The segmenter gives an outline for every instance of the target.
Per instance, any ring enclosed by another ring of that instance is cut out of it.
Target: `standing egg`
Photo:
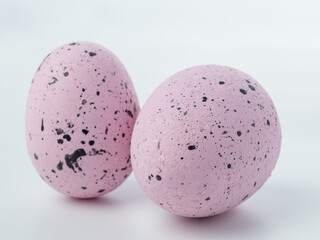
[[[131,150],[133,169],[136,177],[145,194],[154,202],[170,212],[178,215],[190,217],[204,217],[219,214],[238,205],[253,195],[264,183],[270,175],[275,166],[279,155],[281,140],[281,132],[277,113],[271,99],[264,89],[252,78],[248,75],[232,68],[214,65],[205,65],[190,68],[175,74],[161,84],[149,98],[143,107],[137,119],[133,133]]]
[[[119,186],[128,176],[132,170],[130,156],[130,145],[133,126],[139,110],[138,100],[133,85],[125,68],[118,58],[111,52],[102,46],[88,42],[75,42],[56,49],[47,56],[39,67],[32,82],[27,102],[26,117],[26,136],[28,151],[34,166],[44,181],[58,191],[66,195],[79,198],[88,198],[100,196],[111,191]]]

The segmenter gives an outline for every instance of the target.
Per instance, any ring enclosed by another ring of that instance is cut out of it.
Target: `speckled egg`
[[[215,215],[226,211],[240,204],[252,196],[264,183],[270,175],[275,166],[279,155],[281,140],[281,132],[277,113],[270,97],[258,82],[245,73],[229,67],[213,65],[204,65],[186,69],[170,77],[159,86],[149,98],[143,107],[137,119],[133,133],[131,151],[133,169],[136,177],[145,194],[153,201],[165,210],[178,215],[190,217],[205,217]]]
[[[130,150],[131,136],[135,120],[139,111],[139,103],[131,80],[124,66],[114,54],[102,46],[88,42],[75,42],[58,47],[46,57],[38,68],[31,85],[27,102],[26,115],[26,136],[28,151],[33,164],[37,171],[45,182],[58,191],[66,195],[79,198],[90,198],[99,196],[109,192],[118,187],[128,176],[132,172]]]

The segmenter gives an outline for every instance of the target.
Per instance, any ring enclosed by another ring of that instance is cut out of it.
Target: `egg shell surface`
[[[140,186],[148,197],[165,210],[178,215],[189,217],[205,217],[215,215],[226,211],[240,204],[249,198],[261,187],[271,174],[278,159],[281,142],[281,132],[277,113],[270,97],[258,82],[245,73],[229,67],[214,65],[204,65],[189,68],[175,74],[162,83],[152,94],[143,107],[137,119],[133,133],[131,151],[133,169]]]
[[[131,164],[130,149],[131,136],[135,120],[139,111],[139,103],[131,80],[124,66],[114,54],[102,46],[88,42],[74,42],[60,47],[51,52],[43,61],[36,72],[29,91],[26,110],[26,138],[29,155],[35,168],[43,180],[52,187],[63,194],[78,198],[90,198],[99,196],[109,192],[116,188],[128,177],[132,170]]]

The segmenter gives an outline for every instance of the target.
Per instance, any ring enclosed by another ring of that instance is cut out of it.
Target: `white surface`
[[[175,0],[157,1],[25,1],[1,0],[0,5],[0,134],[1,157],[0,180],[0,239],[118,239],[260,239],[320,239],[320,214],[320,124],[320,44],[320,1],[235,1],[179,1]],[[59,45],[78,40],[87,40],[102,44],[111,50],[123,61],[134,82],[141,106],[154,89],[171,74],[190,66],[208,63],[227,65],[246,72],[260,82],[270,94],[278,110],[283,132],[283,143],[280,158],[272,177],[254,196],[240,206],[223,215],[205,219],[187,219],[174,216],[162,210],[144,196],[133,175],[119,188],[110,194],[95,200],[76,200],[65,197],[46,186],[33,168],[27,154],[24,136],[24,118],[26,98],[33,74],[44,57]]]

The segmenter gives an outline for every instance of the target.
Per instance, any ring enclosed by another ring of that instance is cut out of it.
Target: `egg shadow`
[[[218,237],[223,236],[227,236],[231,237],[242,236],[263,230],[264,227],[258,216],[253,215],[251,212],[239,207],[230,210],[226,212],[215,216],[204,218],[191,218],[176,216],[170,216],[170,222],[174,228],[181,232],[186,232],[192,235],[201,236],[205,235]]]
[[[60,201],[64,204],[62,205],[67,205],[80,207],[95,208],[101,208],[116,207],[120,204],[112,197],[108,196],[102,196],[94,198],[75,198],[66,196],[62,196],[60,199]]]
[[[236,239],[240,237],[272,235],[278,229],[285,228],[290,224],[303,224],[304,221],[310,220],[315,213],[314,204],[320,199],[315,199],[311,189],[301,186],[293,186],[285,184],[281,185],[279,184],[266,187],[258,198],[253,197],[243,204],[222,214],[205,218],[189,218],[176,216],[171,214],[166,218],[173,231],[178,231],[179,234],[188,233],[189,235],[200,236],[223,237],[228,237]],[[301,219],[305,219],[302,221],[298,220],[297,216]]]
[[[114,190],[106,194],[99,197],[91,198],[76,198],[65,196],[59,196],[59,201],[61,201],[63,205],[68,205],[84,207],[84,206],[93,208],[99,208],[108,209],[108,207],[113,208],[124,206],[128,204],[133,205],[141,201],[145,201],[146,197],[138,185],[134,177],[130,177],[130,178]]]

